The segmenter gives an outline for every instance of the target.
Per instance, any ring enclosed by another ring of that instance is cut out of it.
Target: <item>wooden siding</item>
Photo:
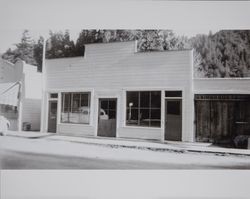
[[[80,136],[82,135],[89,136],[93,136],[94,134],[94,128],[91,126],[76,124],[64,124],[62,123],[57,125],[57,132],[59,132],[61,134],[68,134],[76,136]]]
[[[249,117],[246,116],[245,120],[239,117],[247,114],[244,112],[250,113],[249,109],[249,105],[244,105],[245,108],[242,108],[242,103],[235,100],[227,101],[229,100],[217,99],[212,99],[205,101],[196,101],[195,113],[196,127],[196,141],[223,142],[227,142],[225,141],[231,142],[234,137],[238,135],[246,134],[246,131],[250,129],[250,126],[243,126],[236,123],[247,120],[246,121],[250,122]],[[194,79],[194,94],[214,94],[216,96],[215,94],[236,94],[240,96],[239,94],[250,94],[250,78],[204,78],[202,79]]]
[[[161,139],[161,129],[151,128],[143,128],[145,127],[139,128],[130,127],[127,127],[119,129],[118,134],[119,137],[130,138],[146,139],[159,140]]]
[[[42,95],[42,74],[39,72],[37,72],[37,67],[36,67],[32,65],[24,64],[24,97],[30,99],[40,99],[41,101]]]
[[[163,131],[163,120],[162,127],[158,129],[152,128],[136,128],[126,127],[125,122],[125,115],[126,91],[133,90],[183,90],[183,104],[185,108],[183,116],[183,123],[184,133],[182,137],[182,141],[193,141],[193,132],[192,128],[193,124],[192,87],[192,51],[177,51],[157,52],[135,53],[135,42],[118,42],[120,43],[97,44],[87,45],[85,57],[67,58],[46,60],[46,91],[61,91],[66,90],[70,91],[85,90],[93,90],[94,94],[92,111],[94,112],[92,116],[93,122],[88,127],[81,125],[77,126],[73,125],[66,126],[58,123],[58,132],[63,133],[67,132],[72,133],[91,135],[96,135],[97,118],[98,102],[98,98],[105,97],[118,98],[118,108],[117,113],[118,117],[117,134],[118,137],[127,137],[157,139],[161,139]]]
[[[228,94],[222,95],[214,95],[196,95],[195,105],[196,121],[196,140],[199,141],[211,142],[218,143],[222,142],[230,144],[237,135],[250,135],[250,95],[232,95]]]
[[[231,94],[229,93],[236,94],[250,94],[250,78],[204,78],[202,79],[194,79],[194,93],[211,94]]]
[[[22,124],[25,122],[27,122],[31,124],[31,130],[37,131],[40,130],[41,111],[41,100],[39,99],[23,99],[22,102],[22,110],[23,108],[22,115]]]
[[[101,44],[102,49],[100,50],[97,45],[93,45],[97,48],[86,46],[86,56],[84,57],[46,60],[46,69],[47,89],[60,88],[90,87],[93,88],[113,88],[136,87],[142,86],[145,87],[168,86],[182,86],[190,84],[191,80],[190,51],[151,52],[145,53],[135,53],[131,50],[134,49],[134,44],[130,42],[125,42],[119,45],[105,44]],[[88,52],[89,48],[92,53]],[[107,46],[105,49],[103,46]]]

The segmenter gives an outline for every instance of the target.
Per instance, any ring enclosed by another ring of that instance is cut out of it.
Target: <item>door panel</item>
[[[236,109],[237,111],[235,115],[236,115],[235,125],[236,129],[236,135],[234,136],[241,135],[250,135],[250,102],[248,101],[240,101],[236,103]]]
[[[181,104],[182,100],[172,100],[167,99],[165,102],[166,107],[165,108],[165,121],[166,119],[165,128],[165,140],[176,141],[181,141],[182,133],[182,106]]]
[[[57,101],[49,101],[49,107],[48,122],[48,132],[51,132],[56,133],[57,117]]]
[[[220,144],[231,146],[234,138],[239,135],[250,135],[250,95],[238,94],[195,94],[195,111],[196,137],[196,141],[206,142],[210,142]]]
[[[98,125],[98,136],[112,137],[116,137],[116,126],[117,108],[117,101],[118,100],[109,98],[110,99],[100,99],[99,102],[99,106]]]

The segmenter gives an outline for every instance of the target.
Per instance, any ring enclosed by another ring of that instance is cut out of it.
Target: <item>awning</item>
[[[1,83],[0,86],[0,104],[6,105],[17,106],[18,104],[18,96],[20,84],[19,82],[13,82],[9,83]]]

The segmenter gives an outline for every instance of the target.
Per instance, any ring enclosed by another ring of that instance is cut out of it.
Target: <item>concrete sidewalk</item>
[[[245,155],[250,156],[250,150],[229,148],[214,147],[210,145],[202,143],[197,143],[175,142],[168,142],[162,143],[143,140],[133,140],[129,139],[115,138],[85,137],[76,137],[61,135],[56,135],[48,137],[45,139],[51,140],[66,141],[70,142],[90,144],[107,146],[110,147],[119,148],[117,147],[131,148],[148,150],[157,151],[167,151],[181,153],[190,152],[209,153],[213,153],[217,155]]]
[[[123,148],[130,148],[147,150],[156,151],[165,151],[181,153],[189,152],[208,153],[213,153],[217,155],[245,155],[250,156],[250,150],[245,149],[225,148],[212,146],[206,143],[196,143],[180,142],[166,141],[165,143],[161,143],[157,141],[150,140],[146,140],[119,138],[94,137],[76,137],[63,135],[59,135],[54,133],[45,133],[30,131],[9,131],[4,135],[9,136],[20,137],[33,139],[37,139],[42,138],[47,140],[71,142],[89,144],[106,146],[116,148],[120,147]]]

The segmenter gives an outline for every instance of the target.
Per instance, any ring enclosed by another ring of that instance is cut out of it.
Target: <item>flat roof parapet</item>
[[[225,94],[227,93],[229,94],[233,93],[240,94],[250,94],[250,78],[248,77],[246,78],[193,78],[193,83],[194,93],[201,93],[205,94],[206,93],[210,94],[214,93],[218,94],[217,93]]]

